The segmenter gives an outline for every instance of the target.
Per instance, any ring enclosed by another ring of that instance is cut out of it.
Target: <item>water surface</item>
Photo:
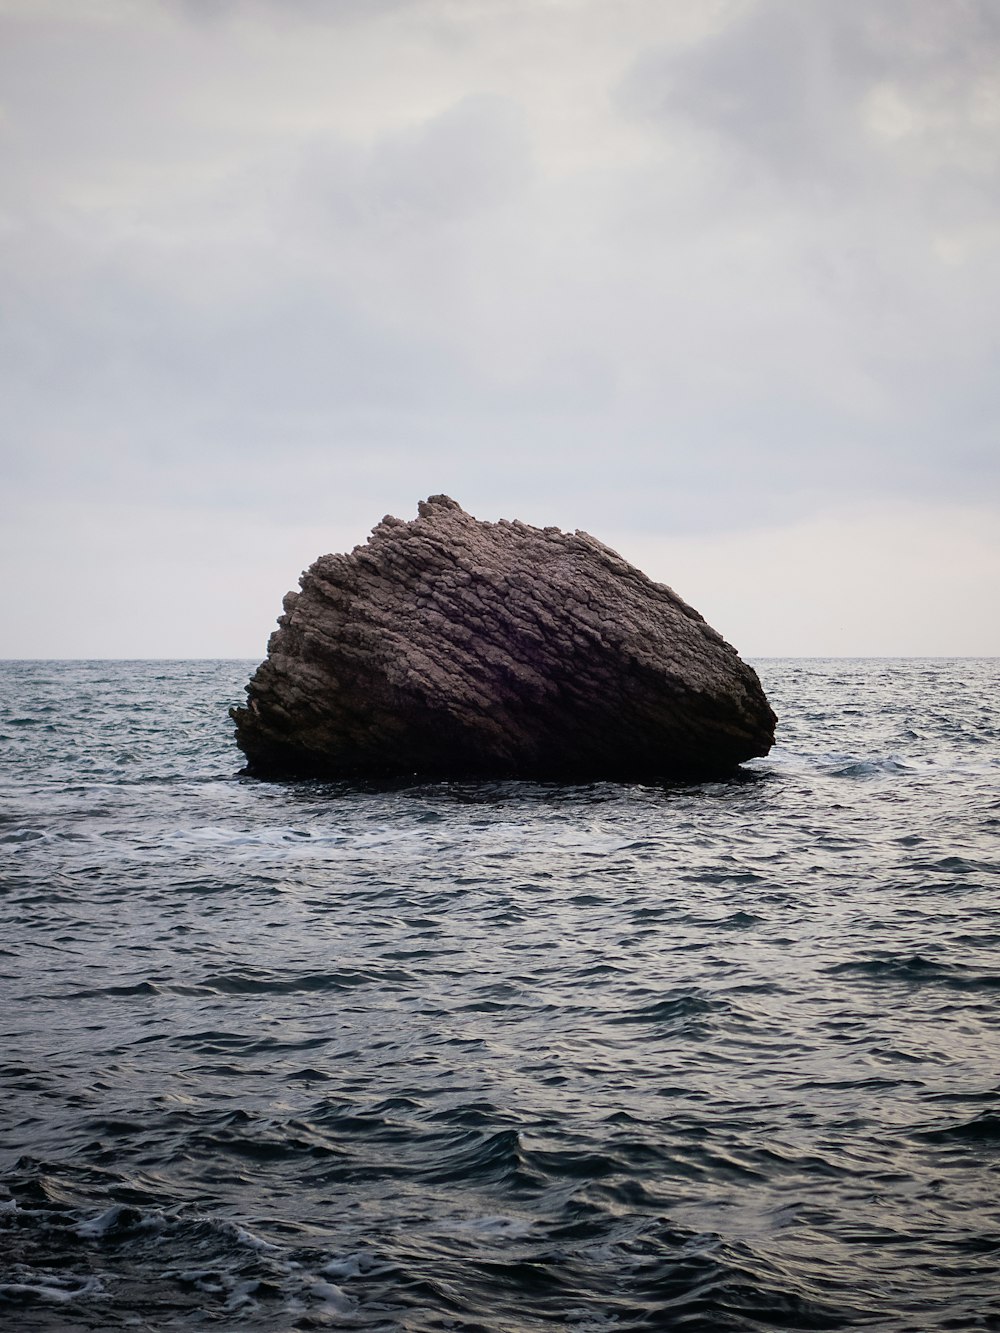
[[[648,786],[493,783],[267,784],[242,777],[226,714],[255,664],[242,662],[0,663],[0,1321],[20,1330],[107,1329],[625,1330],[1000,1329],[1000,904],[997,889],[1000,664],[996,660],[770,661],[756,663],[781,722],[777,749],[729,783]]]

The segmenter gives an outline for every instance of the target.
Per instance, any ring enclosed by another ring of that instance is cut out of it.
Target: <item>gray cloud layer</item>
[[[311,524],[367,525],[388,508],[410,513],[418,495],[446,488],[477,512],[635,533],[716,532],[806,518],[837,502],[984,503],[997,497],[1000,16],[992,0],[661,2],[657,0],[400,0],[378,3],[261,0],[80,6],[65,0],[6,0],[3,20],[0,388],[6,404],[2,468],[9,519],[45,498],[86,507],[148,504]]]

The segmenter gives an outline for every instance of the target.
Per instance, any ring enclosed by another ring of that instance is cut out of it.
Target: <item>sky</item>
[[[262,657],[284,593],[319,553],[353,548],[385,513],[411,518],[421,497],[445,491],[476,516],[589,530],[695,605],[744,656],[1000,654],[1000,7],[995,0],[86,0],[0,0],[0,657]]]

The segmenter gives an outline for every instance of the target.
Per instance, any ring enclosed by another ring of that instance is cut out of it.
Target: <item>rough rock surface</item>
[[[478,522],[446,495],[420,503],[418,518],[408,523],[387,515],[351,554],[321,556],[301,578],[301,592],[288,594],[265,660],[249,683],[247,707],[231,710],[249,773],[264,776],[291,774],[353,777],[413,774],[464,777],[604,778],[707,777],[728,773],[741,761],[768,752],[776,723],[756,674],[703,618],[667,587],[652,581],[592,536],[510,522]]]

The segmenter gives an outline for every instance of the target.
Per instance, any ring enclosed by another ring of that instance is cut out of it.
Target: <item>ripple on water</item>
[[[0,1069],[0,1319],[21,1331],[73,1328],[484,1330],[488,1333],[566,1328],[733,1330],[876,1328],[882,1333],[1000,1327],[995,1270],[1000,1221],[995,1185],[1000,1104],[996,1035],[998,668],[996,662],[766,662],[760,670],[782,721],[777,750],[731,783],[666,785],[487,783],[257,783],[238,776],[225,713],[250,671],[243,663],[5,664],[0,696],[4,1061]]]

